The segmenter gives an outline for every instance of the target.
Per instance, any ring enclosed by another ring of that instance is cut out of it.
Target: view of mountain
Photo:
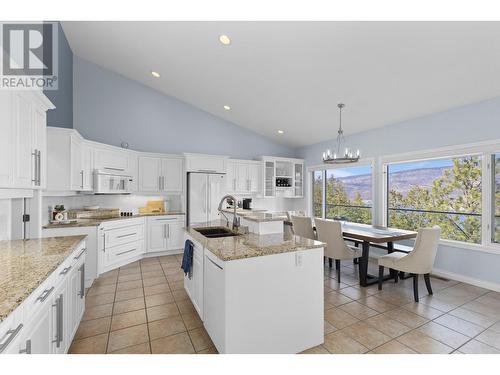
[[[439,167],[435,168],[426,168],[395,172],[390,174],[390,188],[398,191],[405,195],[414,186],[419,185],[417,186],[431,187],[433,181],[442,175],[446,169],[450,169],[450,167]],[[352,176],[337,178],[337,180],[342,182],[349,199],[354,199],[356,193],[359,192],[364,201],[372,201],[371,182],[372,178],[370,174]]]

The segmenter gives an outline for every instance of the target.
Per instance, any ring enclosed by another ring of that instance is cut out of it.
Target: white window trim
[[[309,216],[313,217],[312,192],[313,194],[312,185],[312,173],[315,171],[323,171],[335,169],[343,169],[351,167],[355,167],[370,166],[372,171],[371,175],[372,211],[372,224],[376,223],[376,196],[377,198],[376,189],[376,181],[375,158],[361,158],[358,162],[349,164],[324,164],[307,167],[307,189],[308,193],[307,204],[307,211]],[[322,218],[325,218],[326,213],[325,208],[326,178],[323,178],[323,189],[322,212]]]
[[[379,169],[381,176],[381,185],[380,194],[378,198],[381,209],[381,224],[387,226],[387,168],[388,164],[394,164],[437,159],[447,159],[466,156],[479,156],[481,159],[482,171],[482,233],[481,244],[473,244],[465,242],[444,239],[440,240],[440,245],[498,254],[500,253],[500,244],[492,242],[492,188],[491,155],[500,153],[500,140],[491,141],[445,147],[383,156],[379,157]]]

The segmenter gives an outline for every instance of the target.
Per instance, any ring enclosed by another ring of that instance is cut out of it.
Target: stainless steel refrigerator
[[[187,225],[204,223],[219,219],[218,210],[218,205],[221,199],[225,195],[226,189],[225,178],[225,174],[188,172],[187,189]]]

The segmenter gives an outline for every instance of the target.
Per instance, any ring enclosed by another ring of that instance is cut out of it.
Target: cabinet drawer
[[[105,249],[128,243],[138,241],[144,237],[144,225],[134,225],[123,228],[110,230],[105,233]]]
[[[18,307],[15,311],[10,314],[5,320],[0,323],[0,354],[14,354],[18,352],[16,345],[20,336],[24,333],[23,331],[25,330],[23,318],[23,307]]]
[[[117,263],[122,263],[128,259],[133,258],[140,255],[144,253],[144,241],[136,241],[134,242],[128,243],[120,246],[116,246],[111,248],[106,248],[105,255],[105,261],[107,266],[113,265]]]
[[[166,223],[175,221],[180,222],[178,221],[184,222],[185,215],[162,215],[164,216],[159,215],[161,216],[148,217],[148,223],[161,222],[166,222]]]
[[[62,280],[58,280],[58,274],[54,272],[33,292],[29,295],[23,303],[23,307],[24,321],[29,322],[33,316],[35,316],[40,309],[46,308],[47,304],[51,303],[54,294],[59,282],[62,282]],[[59,272],[60,268],[59,267],[57,271]]]

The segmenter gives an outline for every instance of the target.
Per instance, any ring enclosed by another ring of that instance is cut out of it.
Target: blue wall
[[[364,157],[372,157],[376,159],[382,156],[471,143],[492,140],[500,140],[500,97],[478,103],[465,106],[400,123],[346,137],[347,144],[354,148],[360,148]],[[448,273],[462,275],[469,278],[497,284],[500,289],[500,252],[497,254],[463,248],[447,246],[440,246],[435,263],[435,268]],[[297,157],[304,158],[307,166],[313,166],[322,164],[321,157],[323,150],[333,147],[335,140],[331,140],[313,145],[297,149]],[[374,173],[381,177],[381,172],[375,162]],[[380,186],[379,182],[375,188],[376,193]]]
[[[253,158],[260,155],[294,156],[294,149],[274,142],[258,134],[217,117],[183,102],[75,56],[73,68],[74,78],[74,127],[87,139],[118,146],[124,141],[129,142],[131,150],[170,153],[195,152],[228,155],[235,158]]]
[[[73,128],[73,54],[60,24],[57,24],[58,34],[58,90],[45,90],[44,93],[56,107],[54,110],[49,110],[47,114],[47,125],[68,128]]]

